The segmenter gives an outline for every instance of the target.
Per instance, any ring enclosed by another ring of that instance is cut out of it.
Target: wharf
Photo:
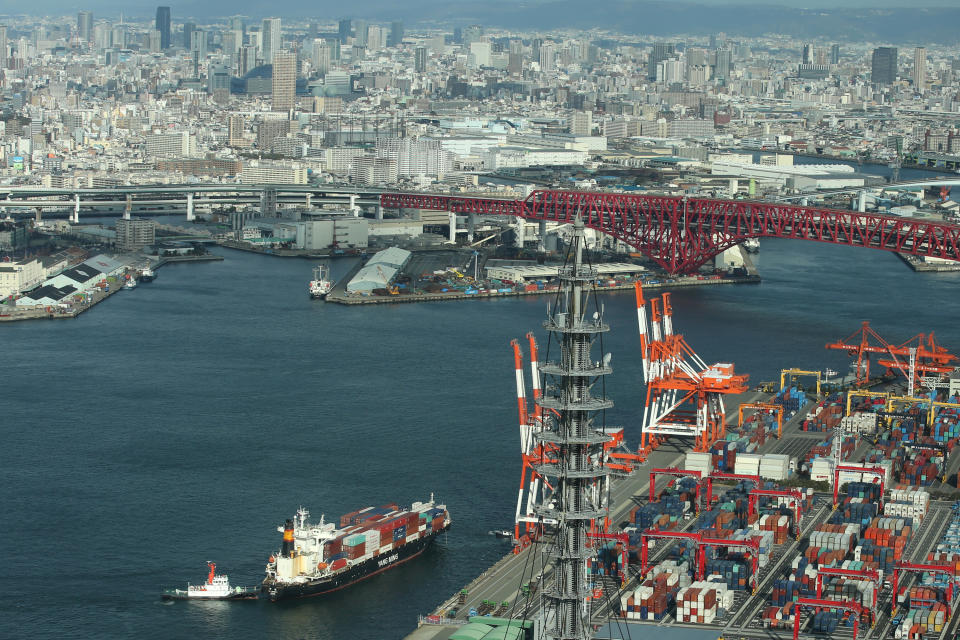
[[[910,268],[916,272],[960,272],[960,263],[956,262],[944,263],[927,263],[918,257],[908,254],[897,252],[896,255],[902,259]]]
[[[216,244],[221,247],[263,255],[268,255],[277,257],[319,259],[360,257],[367,254],[358,252],[354,253],[347,252],[333,253],[329,252],[325,253],[310,249],[296,249],[262,248],[246,243],[229,240],[217,239]]]
[[[72,303],[69,308],[36,306],[6,309],[6,305],[0,309],[0,322],[10,322],[45,319],[65,319],[74,318],[115,294],[123,288],[122,284],[117,280],[110,283],[112,287],[107,291],[97,288],[92,291],[90,301]],[[150,268],[155,271],[165,265],[174,263],[222,261],[222,256],[211,254],[201,255],[165,256],[155,260],[148,260]]]
[[[522,599],[519,589],[539,573],[539,564],[536,574],[532,570],[541,552],[539,543],[534,543],[517,554],[510,554],[502,558],[465,587],[468,594],[465,602],[460,604],[456,593],[442,603],[433,613],[444,621],[440,624],[423,624],[406,640],[445,640],[466,621],[470,609],[478,607],[485,600],[499,602],[508,601],[520,608]],[[614,523],[622,522],[637,502],[635,496],[642,496],[649,491],[649,471],[653,468],[681,466],[688,449],[683,442],[674,441],[654,451],[630,476],[616,479],[611,483],[610,495],[611,517]],[[768,452],[773,446],[788,442],[788,438],[795,437],[802,417],[815,405],[811,403],[784,424],[784,439],[769,438],[764,447]],[[753,391],[733,397],[730,406],[739,407],[740,403],[757,402],[768,398],[767,394]],[[457,615],[452,620],[444,617],[451,608],[457,608]],[[669,481],[668,477],[658,480],[658,487],[665,487]],[[728,421],[737,417],[737,410],[730,410],[727,417]]]
[[[496,292],[467,294],[462,291],[453,291],[441,293],[431,293],[421,292],[384,296],[358,296],[346,294],[345,285],[355,272],[344,279],[342,289],[335,288],[327,297],[327,301],[348,305],[425,302],[476,299],[505,298],[525,296],[557,294],[557,289],[540,289],[533,291],[522,291]],[[679,278],[669,282],[643,283],[643,291],[727,284],[758,284],[762,281],[758,276],[748,276],[743,277],[711,279]],[[633,282],[626,284],[594,288],[592,291],[599,293],[634,290]]]

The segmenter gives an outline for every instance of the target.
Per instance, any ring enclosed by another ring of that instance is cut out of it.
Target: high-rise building
[[[346,44],[349,37],[350,37],[352,30],[351,19],[341,19],[338,23],[338,36],[340,44]]]
[[[228,116],[228,145],[233,147],[242,146],[244,141],[243,137],[244,129],[244,120],[243,116],[238,114]]]
[[[393,21],[391,24],[390,34],[388,42],[388,46],[397,46],[401,44],[404,36],[404,27],[402,21]]]
[[[236,31],[245,32],[245,24],[242,16],[233,16],[229,18],[228,23],[229,28]]]
[[[673,43],[655,43],[648,59],[647,75],[648,79],[655,80],[656,78],[657,67],[658,63],[675,56],[676,52],[675,47]]]
[[[881,47],[874,49],[872,56],[872,68],[871,79],[874,84],[891,84],[895,81],[898,74],[897,64],[898,50],[896,47]]]
[[[368,29],[368,25],[366,20],[357,19],[353,21],[354,39],[354,46],[367,47]]]
[[[913,80],[914,90],[921,93],[927,90],[927,78],[926,49],[923,47],[916,47],[914,54],[914,59]]]
[[[116,225],[116,236],[117,247],[122,250],[129,251],[134,251],[155,243],[155,236],[156,224],[155,220],[136,218],[129,219],[118,219]]]
[[[261,32],[262,36],[262,58],[265,64],[272,63],[274,55],[281,50],[282,46],[281,23],[281,18],[267,18],[263,20]]]
[[[556,47],[551,43],[545,42],[539,46],[539,64],[542,73],[552,73],[555,71],[556,55]]]
[[[169,6],[157,6],[155,26],[156,30],[160,32],[161,48],[165,50],[171,47],[171,10]]]
[[[427,48],[423,46],[418,46],[415,50],[415,71],[418,73],[422,73],[426,72],[428,55],[427,57]]]
[[[814,61],[814,46],[808,43],[803,45],[802,52],[802,58],[801,62],[804,64],[812,64]]]
[[[191,34],[190,51],[196,53],[201,60],[206,57],[208,50],[208,32],[201,29],[194,29]]]
[[[840,49],[839,44],[832,44],[830,51],[830,58],[829,62],[834,65],[839,64],[840,56]]]
[[[93,33],[93,13],[90,11],[80,11],[77,16],[77,27],[80,40],[84,42],[88,42],[91,40]]]
[[[241,47],[238,58],[238,74],[241,78],[245,76],[257,66],[257,49],[256,45],[250,44],[246,44]]]
[[[276,52],[273,57],[272,68],[272,111],[288,111],[294,108],[295,104],[296,74],[296,54],[287,52]]]
[[[714,77],[725,81],[729,79],[732,66],[732,57],[730,49],[718,49],[716,52],[716,62],[714,66]]]
[[[191,22],[186,22],[183,26],[183,47],[188,50],[191,48],[192,40],[192,34],[196,29],[196,24]]]
[[[327,73],[330,69],[331,61],[330,49],[324,39],[313,39],[312,50],[312,62],[315,72],[322,75]]]
[[[6,66],[8,55],[8,48],[7,25],[0,25],[0,69],[5,68]]]

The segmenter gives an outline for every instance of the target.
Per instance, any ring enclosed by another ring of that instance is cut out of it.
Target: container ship
[[[309,512],[301,507],[294,516],[277,529],[283,536],[280,552],[269,558],[261,590],[271,601],[320,595],[345,588],[355,583],[392,568],[417,556],[441,533],[450,527],[451,521],[446,506],[435,504],[432,494],[429,502],[415,502],[408,510],[400,510],[397,504],[368,507],[343,515],[337,525],[320,520],[319,524],[309,524]]]

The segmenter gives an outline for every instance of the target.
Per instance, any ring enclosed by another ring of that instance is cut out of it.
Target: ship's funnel
[[[287,519],[284,527],[282,548],[281,552],[283,557],[293,557],[294,553],[294,524],[292,519]]]

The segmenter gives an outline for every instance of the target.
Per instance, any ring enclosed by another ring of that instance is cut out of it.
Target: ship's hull
[[[424,537],[408,543],[390,552],[375,556],[334,575],[300,583],[284,584],[268,579],[263,582],[262,591],[272,603],[280,600],[318,596],[345,588],[363,580],[393,568],[421,554],[433,541],[438,534],[448,529],[449,525]]]
[[[190,595],[186,590],[176,590],[162,594],[161,598],[164,600],[186,600],[195,602],[210,601],[237,600],[255,600],[259,597],[258,593],[254,591],[234,592],[220,596],[202,596]]]
[[[154,280],[155,276],[153,275],[141,274],[140,278],[141,282],[151,282]]]

